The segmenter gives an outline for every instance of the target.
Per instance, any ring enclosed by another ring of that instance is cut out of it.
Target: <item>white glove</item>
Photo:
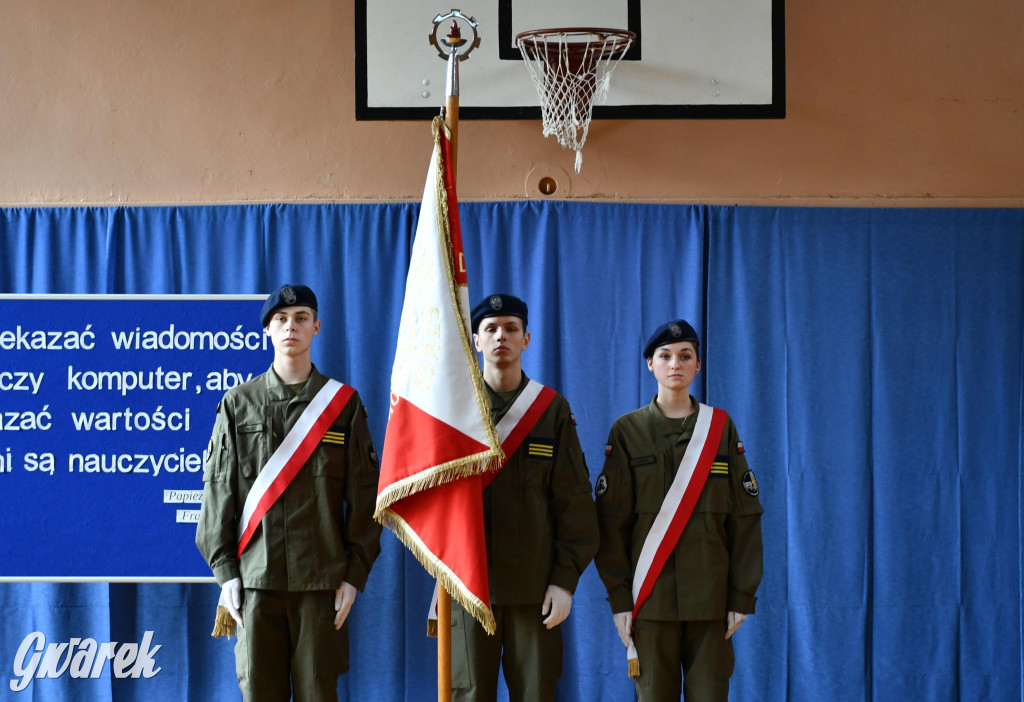
[[[613,614],[613,621],[622,642],[628,648],[632,643],[632,632],[633,616],[631,611]]]
[[[569,616],[572,604],[572,594],[558,586],[551,584],[546,591],[542,607],[542,616],[546,616],[542,623],[550,630],[561,623]]]
[[[334,608],[336,613],[334,624],[336,630],[340,629],[344,623],[355,601],[357,593],[357,588],[347,582],[343,582],[336,592]]]
[[[727,615],[727,630],[725,636],[727,640],[731,637],[745,620],[748,616],[746,614],[729,611]]]
[[[235,578],[224,583],[219,597],[218,606],[222,606],[226,608],[239,627],[244,627],[240,610],[242,599],[242,584],[240,578]]]

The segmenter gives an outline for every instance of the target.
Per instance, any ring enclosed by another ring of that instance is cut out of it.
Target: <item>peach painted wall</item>
[[[32,0],[0,0],[0,205],[154,204],[288,201],[315,202],[407,200],[419,198],[430,146],[429,123],[354,121],[354,9],[348,0]],[[572,153],[541,137],[540,121],[462,121],[460,132],[459,190],[461,199],[532,198],[537,174],[553,174],[560,185],[555,196],[638,201],[775,204],[1024,206],[1024,2],[1013,0],[837,3],[820,0],[787,0],[787,117],[783,120],[603,120],[592,124],[581,175],[572,174]],[[462,69],[462,93],[473,89],[470,63]],[[436,62],[443,81],[443,64],[425,42],[423,60]],[[448,11],[445,3],[424,14]]]

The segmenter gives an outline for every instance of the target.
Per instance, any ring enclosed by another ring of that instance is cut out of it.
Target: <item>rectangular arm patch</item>
[[[348,427],[340,425],[333,425],[324,435],[322,439],[322,443],[326,443],[343,446],[345,445],[348,431]]]
[[[546,459],[552,460],[554,455],[555,445],[553,441],[541,439],[536,439],[530,438],[527,444],[527,453],[530,457]]]

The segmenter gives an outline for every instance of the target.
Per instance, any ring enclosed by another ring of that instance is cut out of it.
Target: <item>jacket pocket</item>
[[[664,499],[667,489],[665,472],[663,467],[654,455],[634,457],[630,459],[630,466],[634,481],[634,490],[637,513],[650,513],[659,511]]]
[[[267,460],[267,448],[269,441],[270,423],[260,418],[248,417],[243,420],[237,422],[235,426],[235,443],[238,456],[239,470],[244,477],[254,479]]]

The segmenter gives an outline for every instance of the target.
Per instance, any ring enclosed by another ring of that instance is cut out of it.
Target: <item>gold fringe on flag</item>
[[[496,624],[492,611],[464,585],[460,579],[439,559],[430,552],[401,516],[392,510],[386,508],[377,520],[393,531],[399,539],[413,554],[431,576],[439,581],[456,601],[472,616],[477,620],[490,636],[496,632]]]
[[[460,478],[486,474],[501,467],[505,459],[504,453],[498,443],[496,455],[493,449],[462,457],[420,472],[403,480],[392,483],[377,495],[374,519],[389,527],[383,520],[383,516],[390,505],[422,490],[427,490]]]

